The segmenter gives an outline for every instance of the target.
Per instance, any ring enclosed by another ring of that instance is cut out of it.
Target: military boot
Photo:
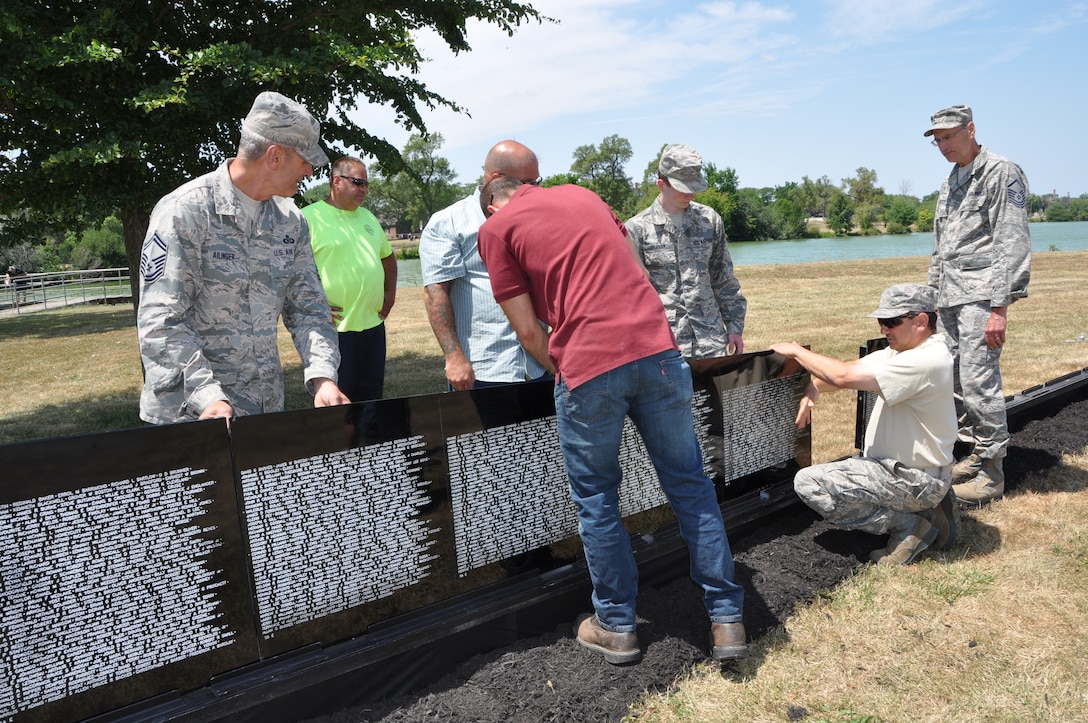
[[[958,537],[960,522],[960,512],[954,490],[950,487],[947,493],[942,500],[939,505],[929,510],[924,510],[917,513],[938,530],[937,535],[930,547],[934,550],[944,551],[952,548]]]
[[[974,477],[962,483],[953,485],[953,489],[960,507],[964,509],[976,509],[999,499],[1003,496],[1005,482],[1002,463],[1002,459],[984,459],[978,472]]]
[[[957,462],[953,467],[952,472],[952,480],[953,484],[960,484],[974,477],[982,467],[982,459],[977,455],[973,453]]]
[[[903,565],[908,564],[914,560],[916,556],[932,544],[938,535],[938,529],[921,515],[909,515],[909,519],[904,521],[903,525],[891,530],[887,548],[873,551],[870,556],[871,561],[885,565]]]

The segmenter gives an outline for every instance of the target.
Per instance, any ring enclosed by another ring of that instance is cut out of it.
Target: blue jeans
[[[625,416],[629,416],[640,433],[689,550],[691,578],[704,590],[703,601],[712,622],[738,622],[742,619],[743,589],[733,582],[733,560],[713,484],[704,472],[702,457],[694,429],[691,402],[693,393],[690,369],[678,352],[670,350],[637,360],[600,375],[570,390],[561,378],[555,390],[558,431],[569,481],[571,496],[577,507],[580,533],[593,586],[593,603],[601,627],[613,632],[633,632],[636,628],[637,567],[619,509],[618,490],[622,478],[619,451]]]

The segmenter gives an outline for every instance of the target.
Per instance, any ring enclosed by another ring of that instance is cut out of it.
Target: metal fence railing
[[[110,303],[131,298],[130,276],[126,267],[105,269],[83,270],[27,274],[15,277],[5,275],[0,278],[0,314],[18,314],[83,303]]]

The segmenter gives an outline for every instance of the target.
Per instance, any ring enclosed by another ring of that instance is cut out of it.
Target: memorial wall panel
[[[217,674],[303,647],[339,642],[516,575],[554,568],[575,558],[581,550],[556,427],[552,383],[541,382],[237,418],[229,428],[218,420],[0,447],[0,573],[0,719],[73,720],[167,692],[200,688]],[[766,352],[714,360],[696,373],[693,415],[707,473],[715,480],[723,503],[809,464],[809,435],[792,424],[807,377]],[[621,442],[620,511],[631,534],[647,534],[674,520],[640,435],[628,419]]]
[[[5,471],[0,497],[0,719],[37,720],[76,719],[165,692],[204,685],[210,676],[258,660],[250,607],[252,596],[245,567],[225,422],[220,421],[141,429],[0,447],[0,468]]]

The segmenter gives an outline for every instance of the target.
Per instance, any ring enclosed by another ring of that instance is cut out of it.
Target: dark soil
[[[640,664],[619,667],[606,664],[600,656],[576,645],[568,623],[549,634],[531,638],[468,660],[457,669],[422,691],[374,705],[349,708],[319,719],[323,723],[343,723],[359,721],[461,721],[505,723],[509,721],[619,721],[644,691],[665,691],[708,656],[708,623],[696,586],[685,576],[659,588],[643,587],[639,599],[639,638],[645,654]],[[732,541],[736,565],[736,578],[746,589],[745,625],[753,641],[784,622],[796,606],[849,577],[884,540],[868,534],[835,529],[808,511],[800,511]],[[1028,473],[1061,464],[1061,454],[1081,452],[1088,443],[1088,400],[1070,404],[1052,416],[1030,422],[1015,432],[1005,465],[1007,493],[1022,485]]]

